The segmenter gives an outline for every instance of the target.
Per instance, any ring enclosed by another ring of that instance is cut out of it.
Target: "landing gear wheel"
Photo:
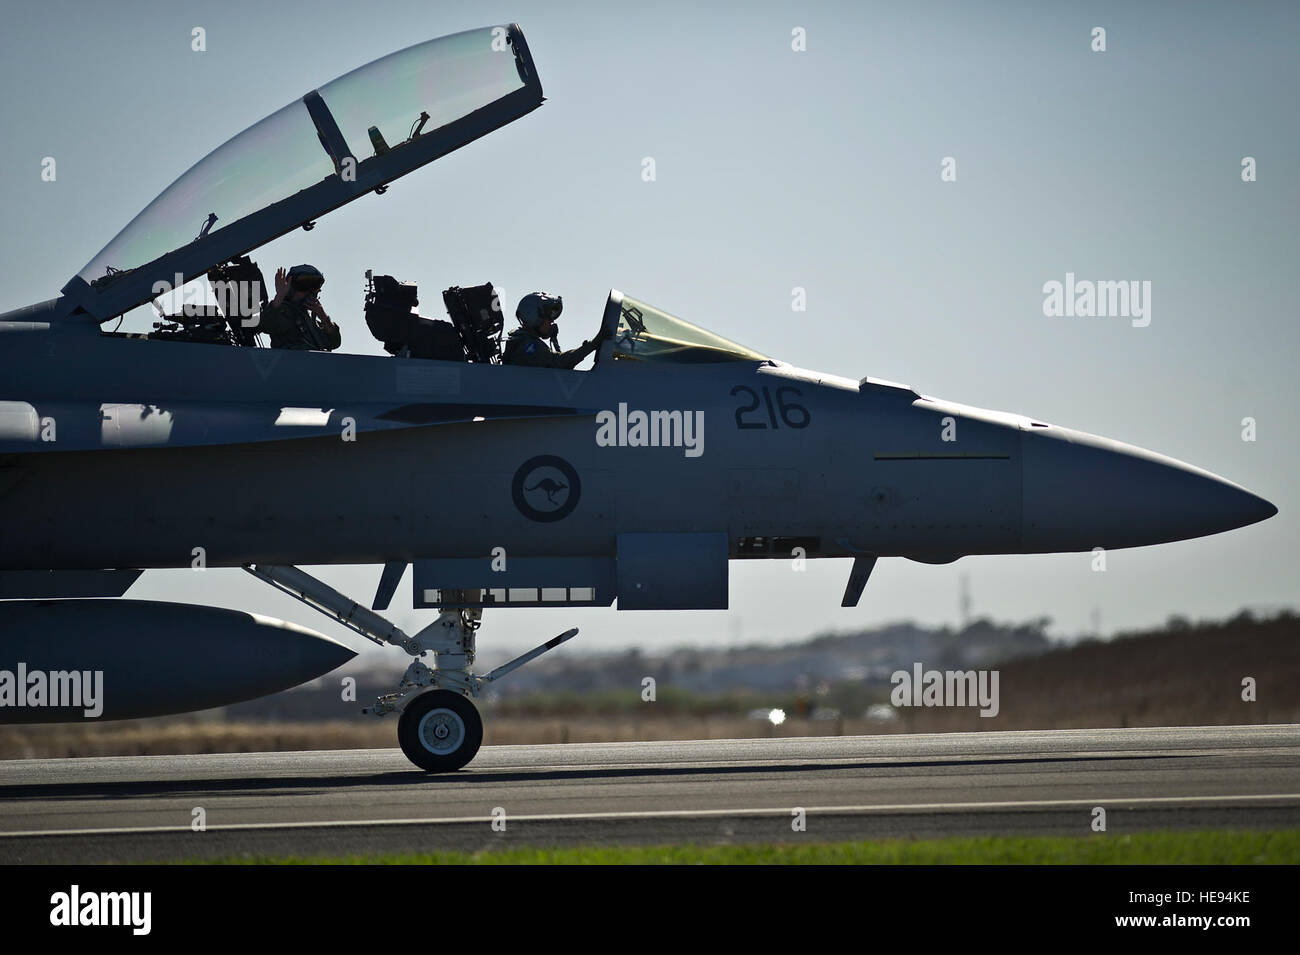
[[[445,690],[431,690],[420,694],[410,701],[400,716],[398,727],[398,739],[403,752],[416,765],[429,772],[450,772],[461,768],[475,756],[482,742],[483,729],[481,719],[474,705],[461,694]]]

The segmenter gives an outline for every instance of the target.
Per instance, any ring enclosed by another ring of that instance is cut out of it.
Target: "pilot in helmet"
[[[572,369],[598,347],[598,341],[588,340],[578,347],[569,351],[561,351],[558,344],[558,318],[563,308],[562,297],[542,292],[532,292],[522,298],[515,314],[521,326],[512,331],[507,338],[503,358],[504,363],[537,367]]]
[[[287,271],[282,266],[275,274],[276,295],[261,311],[257,330],[270,335],[271,347],[302,350],[333,350],[341,346],[341,333],[339,327],[331,321],[321,305],[318,296],[325,279],[323,273],[311,264],[295,265]]]

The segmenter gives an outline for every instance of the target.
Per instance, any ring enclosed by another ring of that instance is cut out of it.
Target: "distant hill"
[[[916,732],[1040,728],[1153,726],[1158,725],[1220,725],[1300,722],[1300,618],[1290,611],[1262,619],[1245,612],[1227,621],[1194,623],[1174,617],[1161,629],[1119,635],[1107,641],[1088,640],[1036,656],[1000,664],[1001,713],[995,718],[982,718],[970,710],[900,710],[899,729]],[[1243,679],[1255,680],[1255,702],[1243,701]]]
[[[639,650],[544,657],[513,673],[493,687],[488,705],[550,697],[626,694],[628,705],[639,703],[642,680],[651,675],[663,691],[693,698],[727,694],[754,697],[753,703],[767,703],[830,685],[842,688],[837,701],[857,709],[881,698],[891,673],[918,660],[940,668],[970,668],[1048,652],[1054,645],[1044,632],[1050,621],[1046,617],[1023,624],[1004,625],[981,619],[961,630],[927,628],[904,622],[868,630],[821,634],[785,645],[705,649],[681,648],[649,655]],[[302,688],[223,708],[229,720],[267,720],[336,719],[340,717],[340,672]],[[377,693],[391,691],[399,662],[394,657],[394,670],[356,672],[358,702],[369,703]],[[732,713],[741,705],[734,702],[723,709]]]
[[[1289,611],[1262,620],[1244,612],[1227,621],[1196,623],[1173,617],[1163,628],[1064,645],[1045,636],[1047,618],[1012,625],[980,620],[961,630],[902,623],[861,631],[822,634],[781,646],[755,646],[647,654],[637,650],[539,660],[503,679],[481,703],[508,713],[637,713],[643,678],[655,678],[662,711],[735,713],[762,706],[783,707],[792,715],[817,709],[838,711],[846,720],[860,720],[870,705],[889,702],[891,674],[920,662],[926,670],[999,670],[999,714],[989,719],[968,708],[896,708],[896,719],[872,721],[875,732],[1300,721],[1300,617]],[[339,719],[359,704],[342,704],[337,674],[304,688],[225,708],[226,720],[290,720]],[[394,674],[358,674],[357,699],[363,704],[388,687]],[[1241,701],[1242,680],[1250,676],[1257,681],[1257,703]]]
[[[708,649],[677,649],[667,653],[645,654],[636,649],[619,654],[543,659],[503,681],[500,690],[503,699],[539,692],[594,692],[639,687],[644,676],[653,676],[659,685],[690,693],[757,692],[788,692],[800,687],[848,682],[887,683],[892,672],[920,660],[939,669],[980,667],[1049,651],[1054,645],[1044,632],[1050,621],[1044,618],[1024,625],[1002,625],[981,619],[962,630],[924,628],[908,622],[867,630],[823,634],[787,645]]]

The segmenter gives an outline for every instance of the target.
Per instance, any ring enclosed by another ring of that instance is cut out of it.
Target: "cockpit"
[[[267,282],[249,253],[296,229],[312,230],[318,217],[372,192],[383,193],[394,180],[534,110],[544,102],[540,82],[520,27],[513,24],[477,29],[421,43],[379,59],[313,90],[227,141],[188,170],[159,195],[67,283],[62,291],[81,319],[103,323],[152,302],[162,318],[144,338],[263,348],[255,317],[267,304]],[[500,364],[506,316],[491,284],[442,291],[447,318],[418,315],[416,287],[391,277],[367,272],[364,311],[367,326],[391,356]],[[684,364],[766,360],[764,356],[615,290],[609,298],[594,337],[596,364],[631,362]],[[217,305],[186,306],[177,314],[167,314],[159,304],[160,296],[206,276]]]
[[[441,292],[448,320],[424,317],[415,311],[420,302],[418,285],[367,272],[366,324],[391,356],[498,364],[503,362],[502,340],[507,312],[496,288],[491,283],[469,287],[452,287]],[[677,364],[702,364],[734,361],[767,362],[768,357],[619,291],[612,289],[592,340],[600,342],[593,361]]]
[[[416,311],[420,304],[418,285],[368,271],[363,309],[367,328],[388,354],[395,357],[488,364],[504,364],[505,311],[499,292],[491,283],[468,287],[453,286],[440,294],[448,318],[427,317]],[[597,344],[593,367],[602,363],[702,364],[770,361],[769,357],[619,291],[612,289],[591,340]],[[246,256],[211,270],[209,275],[218,305],[189,307],[154,324],[150,339],[265,348],[265,338],[259,335],[258,313],[268,302],[261,269]],[[261,289],[260,302],[245,292],[249,288]]]
[[[414,311],[419,299],[416,285],[367,273],[366,324],[388,353],[395,356],[496,364],[502,362],[503,308],[499,294],[491,283],[467,288],[453,287],[441,293],[450,321],[422,317]],[[611,290],[592,341],[599,341],[593,366],[609,363],[706,364],[726,362],[769,362],[766,356],[617,290]]]

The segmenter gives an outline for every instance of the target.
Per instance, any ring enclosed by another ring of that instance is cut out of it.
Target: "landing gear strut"
[[[413,657],[395,691],[381,695],[372,706],[365,707],[362,712],[380,716],[399,710],[398,739],[402,750],[414,764],[429,772],[454,772],[472,760],[482,743],[483,720],[471,700],[487,685],[577,635],[578,630],[573,628],[482,676],[472,673],[475,651],[475,635],[481,624],[481,608],[443,608],[434,622],[412,637],[378,614],[358,604],[297,567],[248,564],[243,569],[374,642],[399,646]],[[449,600],[460,604],[477,602],[477,592],[447,592]],[[419,659],[432,653],[432,667]]]

